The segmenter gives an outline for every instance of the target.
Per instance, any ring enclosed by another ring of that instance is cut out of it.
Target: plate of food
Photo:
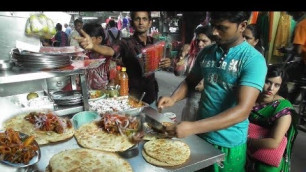
[[[52,156],[49,162],[49,164],[46,168],[45,172],[58,171],[106,171],[127,172],[132,172],[133,170],[131,164],[125,159],[121,157],[115,153],[108,152],[104,152],[96,150],[80,148],[75,149],[71,149],[62,151]]]
[[[35,137],[31,135],[31,136],[28,135],[14,130],[11,128],[9,128],[4,131],[0,131],[0,161],[5,164],[10,166],[17,167],[26,167],[32,165],[36,163],[40,160],[41,154],[39,146],[35,139]]]
[[[125,114],[107,113],[102,115],[101,119],[97,120],[91,122],[81,126],[75,133],[75,137],[78,143],[85,148],[93,149],[110,152],[122,152],[127,150],[137,144],[133,142],[133,136],[137,133],[141,126],[141,121],[138,117]]]
[[[32,111],[28,112],[24,112],[23,114],[19,114],[9,119],[4,122],[4,128],[6,129],[11,128],[17,131],[23,132],[25,134],[34,136],[36,141],[40,145],[48,144],[49,143],[62,141],[73,137],[74,133],[74,128],[70,120],[71,119],[63,118],[58,116],[52,111]]]

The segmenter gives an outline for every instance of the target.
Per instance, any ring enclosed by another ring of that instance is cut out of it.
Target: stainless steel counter
[[[185,138],[180,140],[188,144],[191,150],[191,155],[189,159],[182,165],[174,167],[158,167],[150,164],[146,162],[142,156],[141,151],[143,147],[144,142],[142,142],[134,149],[128,152],[118,154],[122,157],[128,160],[132,167],[134,172],[163,172],[167,171],[184,172],[189,172],[198,170],[206,167],[220,161],[224,160],[224,154],[205,141],[199,137],[195,135]],[[69,140],[54,144],[47,145],[45,146],[41,146],[41,158],[39,162],[33,166],[28,168],[18,169],[10,168],[11,171],[45,171],[46,166],[48,165],[49,161],[53,155],[64,150],[71,149],[80,148],[74,137]],[[0,170],[5,166],[0,164]]]
[[[54,77],[72,75],[77,74],[81,74],[85,73],[85,71],[81,69],[68,71],[42,71],[32,70],[20,69],[16,67],[11,70],[4,71],[0,71],[0,84],[13,83],[17,82],[30,81],[34,80],[50,78]]]

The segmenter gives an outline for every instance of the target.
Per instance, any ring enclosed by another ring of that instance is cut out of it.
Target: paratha
[[[110,134],[100,128],[96,123],[96,121],[93,121],[93,122],[86,124],[82,126],[77,130],[76,129],[75,135],[77,142],[82,146],[86,148],[94,149],[99,150],[113,152],[119,152],[124,151],[132,147],[134,144],[130,142],[127,136],[118,134]]]
[[[156,139],[158,140],[153,140],[148,142],[144,144],[144,150],[146,154],[147,155],[152,158],[161,162],[166,163],[170,166],[180,165],[184,163],[189,159],[190,155],[190,150],[189,146],[185,143],[181,141],[177,140],[165,139]],[[150,160],[147,158],[146,160],[150,163]],[[153,161],[152,164],[154,163]]]
[[[73,171],[76,172],[90,172],[88,171],[97,172],[133,172],[132,168],[128,161],[125,160],[114,153],[98,151],[99,150],[93,150],[82,148],[77,148],[79,149],[74,149],[63,151],[55,155],[50,159],[49,164],[46,171],[53,172]]]
[[[46,144],[52,142],[56,142],[68,139],[69,138],[73,137],[74,133],[74,129],[73,127],[64,129],[64,133],[60,134],[53,131],[42,131],[34,127],[36,126],[23,118],[28,115],[28,113],[26,114],[18,115],[4,122],[4,128],[12,128],[17,131],[19,131],[25,134],[29,135],[33,135],[38,144],[41,145]]]
[[[163,162],[149,156],[149,154],[148,156],[144,150],[142,150],[142,154],[144,158],[148,163],[158,166],[174,166],[170,164],[169,164],[165,162]]]

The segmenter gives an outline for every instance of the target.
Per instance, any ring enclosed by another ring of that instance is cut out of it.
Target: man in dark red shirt
[[[129,94],[139,97],[143,92],[147,92],[143,100],[144,101],[153,106],[156,107],[156,102],[158,94],[158,85],[154,73],[145,76],[143,68],[144,64],[143,58],[141,57],[142,49],[149,46],[154,44],[157,40],[147,35],[148,31],[152,25],[152,20],[150,11],[132,11],[130,14],[132,19],[131,24],[135,31],[133,35],[129,38],[121,40],[118,44],[113,44],[112,48],[105,46],[97,46],[92,44],[92,40],[87,34],[82,31],[81,32],[85,38],[77,38],[82,46],[83,47],[88,50],[94,50],[99,53],[108,56],[112,56],[117,59],[120,58],[125,66],[127,67],[127,71],[129,79]],[[170,58],[162,58],[159,64],[159,68],[169,67],[171,63]]]

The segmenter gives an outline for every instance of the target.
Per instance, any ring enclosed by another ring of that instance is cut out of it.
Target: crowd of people
[[[168,132],[173,132],[179,139],[195,134],[211,144],[225,154],[225,159],[222,163],[222,167],[217,163],[200,171],[207,171],[224,172],[233,171],[237,172],[250,171],[271,172],[290,171],[291,151],[297,134],[294,108],[284,93],[287,87],[286,72],[282,66],[268,65],[264,56],[265,51],[261,42],[261,34],[256,24],[248,24],[251,13],[244,11],[234,11],[213,12],[209,13],[210,20],[195,29],[194,48],[191,49],[189,44],[183,46],[175,63],[176,66],[183,65],[182,71],[175,71],[175,75],[182,75],[187,76],[169,96],[158,96],[159,88],[154,73],[145,76],[143,68],[145,61],[141,55],[143,49],[155,44],[158,40],[147,34],[152,25],[152,18],[150,11],[130,11],[130,24],[134,31],[133,35],[123,39],[121,31],[117,28],[114,20],[109,20],[109,29],[105,30],[99,23],[86,23],[83,27],[83,22],[78,19],[74,21],[74,27],[72,31],[66,26],[66,33],[62,31],[62,25],[56,25],[57,32],[54,38],[53,46],[65,46],[70,45],[83,47],[86,51],[88,59],[105,59],[105,63],[101,64],[98,68],[86,71],[89,89],[103,89],[108,85],[113,84],[114,76],[111,71],[115,69],[118,64],[126,67],[129,80],[129,94],[139,97],[146,92],[143,100],[156,109],[163,109],[172,106],[179,101],[187,97],[187,102],[182,112],[182,120],[177,124],[168,128]],[[306,43],[305,13],[296,14],[288,12],[298,23],[293,36],[294,54],[301,56],[306,65]],[[251,156],[255,149],[278,149],[284,136],[287,140],[285,152],[281,155],[281,162],[276,165],[269,165],[262,160]],[[249,138],[249,124],[256,124],[268,130],[268,136],[263,138]],[[171,64],[171,60],[168,56],[159,60],[159,68],[168,68]],[[50,41],[43,44],[49,46]]]

